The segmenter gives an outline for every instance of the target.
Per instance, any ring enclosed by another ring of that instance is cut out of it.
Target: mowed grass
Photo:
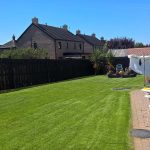
[[[69,81],[67,81],[34,87],[8,93],[0,94],[0,150],[123,150],[132,149],[132,141],[130,137],[131,121],[131,116],[129,90],[123,91],[113,91],[112,88],[118,88],[122,87],[129,88],[139,88],[143,86],[143,77],[139,76],[135,78],[125,79],[109,79],[104,76],[97,76],[95,77],[90,77]]]

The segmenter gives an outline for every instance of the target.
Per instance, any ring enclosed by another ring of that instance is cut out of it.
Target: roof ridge
[[[57,27],[45,24],[38,24],[36,25],[41,25],[46,27],[50,27],[60,29],[65,30],[63,28],[59,27]]]
[[[85,36],[86,36],[98,39],[99,40],[98,38],[91,35],[84,34],[80,34],[78,35]]]

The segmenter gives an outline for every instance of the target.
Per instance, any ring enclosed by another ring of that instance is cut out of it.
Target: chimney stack
[[[64,24],[63,27],[64,30],[68,31],[68,25]]]
[[[81,34],[81,30],[80,32],[79,28],[76,32],[76,36],[77,35]]]
[[[32,23],[34,24],[38,24],[38,18],[34,17],[33,19],[32,17]]]
[[[16,47],[16,42],[14,33],[12,37],[12,42],[13,46],[11,47]]]
[[[15,35],[13,33],[12,40],[15,41]]]
[[[96,37],[96,34],[94,33],[93,32],[92,37]]]

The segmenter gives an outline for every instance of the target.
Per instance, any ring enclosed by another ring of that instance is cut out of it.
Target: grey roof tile
[[[93,45],[94,46],[103,46],[101,42],[98,38],[91,36],[83,34],[79,34],[76,36],[80,36],[78,37],[82,38],[87,42]]]
[[[76,36],[72,33],[67,30],[66,30],[62,28],[55,27],[41,24],[37,24],[36,26],[44,32],[46,33],[53,38],[58,40],[62,40],[75,41],[81,42],[81,39]]]
[[[0,49],[8,49],[6,48],[10,49],[8,48],[14,48],[15,46],[15,44],[13,40],[12,40],[8,42],[3,45],[0,46]]]

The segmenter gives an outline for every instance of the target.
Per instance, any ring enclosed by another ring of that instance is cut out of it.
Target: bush
[[[17,49],[5,50],[0,52],[0,58],[5,58],[20,59],[42,59],[49,58],[48,54],[48,50],[40,49],[35,49],[29,48],[27,49]]]

